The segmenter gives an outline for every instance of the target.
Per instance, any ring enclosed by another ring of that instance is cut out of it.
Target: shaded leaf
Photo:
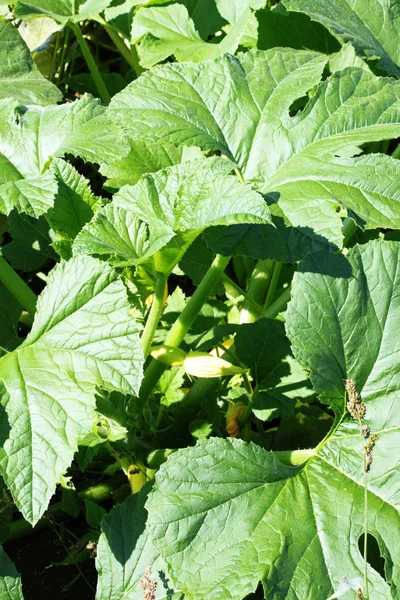
[[[398,270],[399,243],[376,240],[350,249],[347,257],[319,252],[309,256],[301,265],[294,277],[291,301],[286,312],[286,328],[297,359],[303,366],[311,370],[310,378],[316,390],[337,407],[343,408],[345,379],[352,378],[365,400],[375,399],[368,411],[373,410],[374,423],[379,422],[379,429],[385,425],[385,406],[391,406],[397,393],[398,359],[400,348],[393,328],[399,308],[395,300],[400,281]],[[309,298],[313,298],[311,307]]]
[[[0,356],[13,349],[19,344],[20,340],[18,336],[18,324],[22,309],[20,305],[6,288],[0,285]]]
[[[284,5],[288,10],[304,12],[314,20],[321,23],[342,40],[352,42],[359,53],[367,57],[379,57],[379,67],[391,75],[400,76],[400,14],[397,0],[370,0],[366,2],[362,0],[284,0]]]
[[[305,14],[295,14],[286,10],[281,2],[272,9],[261,10],[257,11],[256,15],[258,22],[258,38],[257,47],[263,50],[279,47],[289,47],[303,50],[307,49],[324,53],[329,54],[340,50],[340,44],[329,32],[325,27],[313,21]]]
[[[13,240],[8,244],[2,247],[2,254],[11,264],[15,269],[25,271],[31,271],[39,268],[50,259],[55,261],[57,256],[50,244],[53,241],[49,232],[49,226],[43,216],[38,219],[33,218],[25,214],[18,214],[15,210],[10,213],[8,218],[9,232],[12,236]]]

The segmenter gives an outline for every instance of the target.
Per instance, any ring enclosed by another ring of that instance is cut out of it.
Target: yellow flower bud
[[[128,479],[131,487],[132,495],[138,493],[146,483],[149,480],[146,476],[144,466],[137,464],[130,464],[128,471]]]
[[[231,376],[237,374],[245,373],[245,370],[239,367],[234,365],[223,359],[204,352],[189,352],[186,357],[183,364],[186,373],[197,377],[208,378],[226,376]]]
[[[238,402],[230,405],[227,411],[226,416],[226,430],[230,437],[236,437],[239,433],[239,421],[246,409],[246,405],[242,402]]]
[[[226,340],[220,345],[224,348],[218,347],[217,347],[210,351],[210,354],[214,356],[219,356],[224,353],[223,348],[229,349],[234,343],[234,338],[230,338]]]
[[[169,366],[181,366],[184,362],[186,355],[185,351],[173,346],[161,345],[159,346],[155,346],[150,349],[150,355],[154,358],[158,360],[162,363]]]

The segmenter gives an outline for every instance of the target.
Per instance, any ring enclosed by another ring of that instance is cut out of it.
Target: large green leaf
[[[2,473],[17,505],[27,520],[35,524],[45,510],[57,482],[70,463],[77,448],[78,441],[91,431],[95,401],[94,395],[96,386],[128,393],[136,393],[141,379],[142,353],[136,325],[128,313],[130,307],[125,289],[117,274],[103,263],[89,257],[80,257],[60,264],[49,274],[47,286],[39,299],[33,328],[23,344],[0,360],[2,400],[0,405],[7,416],[2,422],[0,460]]]
[[[98,100],[86,95],[80,100],[73,103],[43,108],[35,106],[17,108],[17,102],[10,100],[0,101],[0,211],[8,213],[14,208],[36,218],[44,213],[53,205],[55,194],[58,188],[56,175],[47,169],[52,157],[72,154],[94,163],[100,163],[111,159],[129,149],[121,132],[117,135],[114,127],[103,115],[105,109]]]
[[[94,18],[111,4],[111,0],[29,0],[26,2],[22,0],[18,0],[14,9],[14,15],[21,19],[46,15],[52,18],[59,23],[67,23],[68,21],[77,22]]]
[[[398,0],[284,0],[284,5],[288,10],[303,12],[310,16],[313,20],[321,23],[342,40],[352,42],[356,49],[366,57],[379,57],[379,67],[391,75],[400,76],[400,13]]]
[[[102,532],[97,549],[96,566],[99,574],[96,596],[96,600],[135,600],[143,596],[144,592],[141,584],[147,567],[151,567],[151,578],[157,582],[155,600],[183,600],[183,593],[174,593],[164,562],[153,546],[146,527],[147,513],[144,505],[147,498],[148,486],[138,494],[128,497],[123,503],[116,506],[102,521]]]
[[[315,240],[340,245],[342,240],[340,216],[337,212],[341,204],[355,212],[366,227],[400,227],[399,190],[397,183],[400,172],[400,162],[388,156],[376,155],[353,157],[363,143],[399,136],[400,83],[390,79],[379,79],[362,69],[352,68],[335,73],[320,85],[304,110],[292,117],[289,112],[292,103],[318,83],[326,60],[324,56],[304,51],[275,49],[264,52],[251,51],[237,59],[229,55],[205,64],[175,64],[154,68],[113,98],[108,112],[137,136],[185,145],[197,145],[206,150],[219,150],[239,164],[245,180],[254,182],[258,190],[272,196],[287,223]]]
[[[295,278],[292,301],[287,312],[287,330],[298,360],[312,370],[312,379],[317,389],[334,402],[341,423],[315,451],[303,468],[284,467],[273,454],[257,446],[237,440],[213,439],[175,453],[156,475],[156,486],[148,501],[149,521],[153,542],[162,555],[175,582],[193,600],[214,596],[226,600],[241,598],[255,589],[260,579],[270,600],[325,600],[339,588],[341,580],[362,578],[363,559],[358,547],[364,520],[363,456],[358,425],[346,415],[344,379],[352,376],[367,407],[366,422],[378,435],[368,480],[368,532],[376,538],[385,561],[386,581],[372,568],[368,568],[370,597],[379,600],[398,598],[400,582],[400,535],[399,456],[400,430],[395,402],[400,383],[399,346],[396,325],[400,316],[399,294],[400,278],[398,270],[400,247],[398,243],[377,241],[352,249],[347,258],[329,253],[320,253],[308,258]],[[354,598],[354,591],[342,596],[347,600]]]
[[[319,252],[309,256],[301,265],[293,283],[293,298],[286,313],[286,325],[297,359],[311,371],[311,379],[316,390],[336,404],[342,404],[345,378],[352,378],[363,393],[363,398],[372,404],[375,419],[379,419],[379,413],[385,414],[384,406],[390,407],[397,396],[399,372],[398,361],[400,348],[394,328],[399,310],[396,295],[400,286],[400,278],[398,270],[400,247],[399,243],[376,240],[353,248],[346,257]],[[309,302],[311,295],[313,299],[312,311]],[[379,420],[379,427],[384,425],[386,416],[383,421]]]
[[[172,55],[179,61],[189,60],[196,63],[218,57],[227,52],[234,53],[239,45],[246,31],[246,26],[252,17],[251,7],[264,4],[255,0],[214,0],[222,18],[230,24],[227,33],[219,43],[209,43],[204,41],[198,33],[186,7],[180,3],[171,4],[165,7],[159,7],[141,8],[134,17],[132,21],[132,41],[136,42],[144,37],[140,47],[141,61],[142,67],[149,68]]]
[[[20,576],[12,562],[4,551],[0,545],[0,600],[23,600],[22,585]]]
[[[240,222],[264,223],[269,221],[269,211],[263,198],[248,186],[241,184],[236,176],[230,175],[234,164],[224,159],[215,157],[185,162],[144,177],[134,186],[125,186],[115,196],[112,204],[97,212],[94,218],[76,238],[73,249],[76,254],[93,254],[108,257],[119,266],[142,262],[153,256],[155,271],[169,272],[181,258],[189,245],[205,228],[215,225],[227,225]]]
[[[21,104],[37,104],[45,106],[62,100],[62,95],[56,86],[42,76],[31,57],[29,49],[16,28],[7,19],[0,19],[0,99],[13,97]]]

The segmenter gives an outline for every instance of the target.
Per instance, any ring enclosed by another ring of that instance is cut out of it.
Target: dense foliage
[[[81,565],[96,565],[98,579],[90,597],[97,600],[241,600],[245,598],[276,600],[400,600],[400,423],[399,419],[400,215],[400,0],[113,0],[20,0],[0,5],[0,544],[0,600],[33,599],[9,554],[12,541],[50,526],[64,545],[65,556],[53,569],[75,565],[79,587],[89,585]],[[63,523],[74,519],[85,532],[71,538]]]

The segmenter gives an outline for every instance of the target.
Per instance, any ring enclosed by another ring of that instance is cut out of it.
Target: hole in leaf
[[[309,100],[309,97],[306,95],[297,99],[290,105],[289,109],[289,113],[291,117],[293,117],[299,112],[304,109],[304,108]]]
[[[367,536],[367,563],[385,579],[385,558],[381,554],[380,549],[378,543],[376,539],[373,535],[369,534]],[[364,559],[364,534],[362,534],[359,539],[358,543],[360,552]]]

